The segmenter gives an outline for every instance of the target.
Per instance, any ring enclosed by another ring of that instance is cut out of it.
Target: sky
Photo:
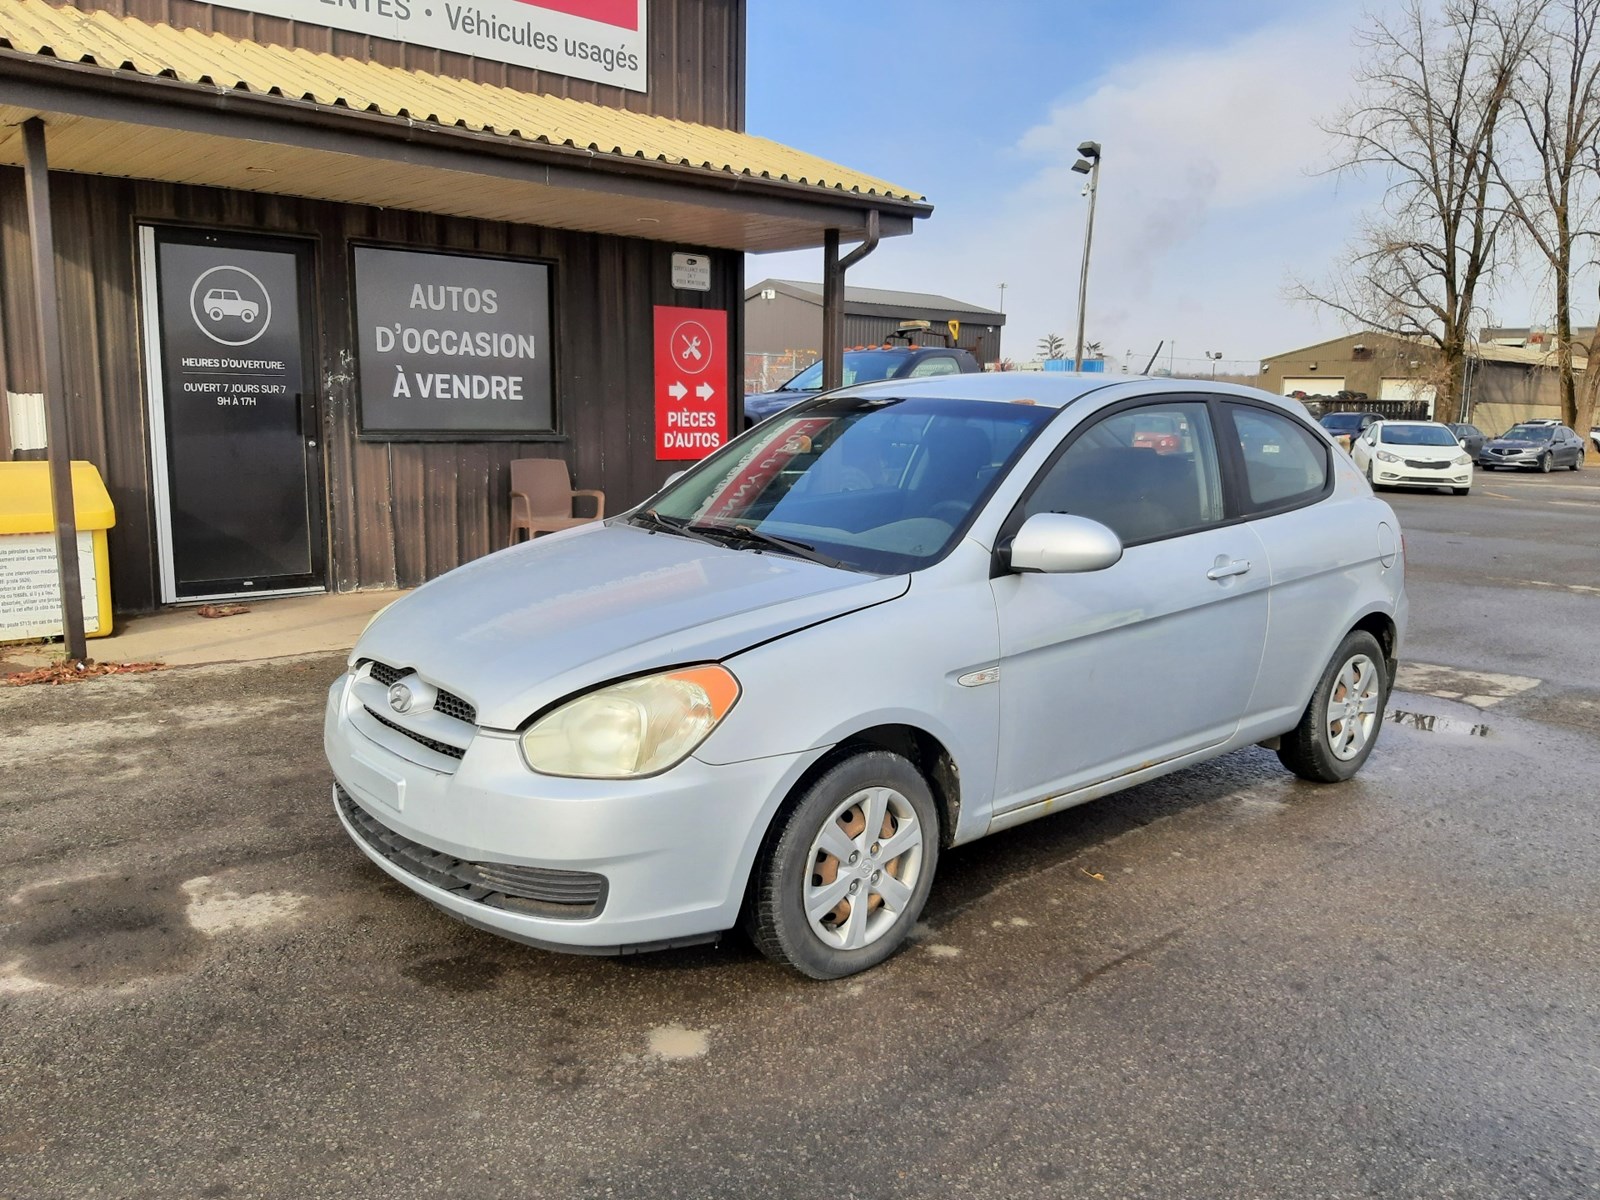
[[[1285,295],[1293,279],[1323,280],[1337,263],[1362,211],[1381,195],[1382,179],[1342,179],[1326,173],[1334,145],[1320,128],[1351,99],[1362,5],[1344,0],[1308,5],[1269,0],[1217,0],[1213,3],[924,0],[914,5],[813,0],[801,5],[755,0],[748,7],[747,129],[923,194],[936,209],[909,237],[887,239],[847,275],[851,284],[938,293],[993,308],[1007,312],[1002,353],[1020,362],[1036,356],[1039,338],[1057,332],[1073,350],[1085,218],[1084,177],[1069,171],[1079,142],[1097,140],[1104,146],[1090,267],[1086,341],[1101,341],[1111,361],[1139,372],[1164,340],[1158,364],[1182,372],[1209,369],[1206,352],[1221,352],[1220,370],[1254,370],[1260,358],[1341,335],[1346,326],[1332,314],[1292,302]],[[747,257],[746,285],[767,277],[821,280],[821,251],[813,250]],[[1513,275],[1497,294],[1491,315],[1499,323],[1526,324],[1541,305],[1538,281]]]

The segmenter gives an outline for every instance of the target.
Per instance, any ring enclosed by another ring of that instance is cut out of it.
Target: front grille
[[[340,811],[364,842],[387,860],[415,877],[462,898],[502,910],[563,919],[584,919],[600,914],[609,892],[607,879],[600,874],[497,863],[472,863],[417,843],[386,827],[353,801],[343,788],[335,786]]]
[[[469,724],[476,724],[476,710],[474,706],[460,697],[443,689],[439,689],[434,704],[434,710]],[[405,677],[416,673],[413,668],[397,668],[374,659],[364,659],[357,663],[358,667],[364,664],[369,665],[371,677],[386,688]]]
[[[1405,466],[1414,469],[1443,469],[1449,466],[1449,463],[1420,460],[1405,460]]]
[[[383,725],[436,752],[459,760],[463,758],[465,752],[463,748],[439,741],[414,730],[402,726],[392,721],[375,711],[369,706],[363,706],[368,715]]]

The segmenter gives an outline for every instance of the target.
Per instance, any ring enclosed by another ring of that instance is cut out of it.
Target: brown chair
[[[521,459],[510,462],[511,500],[510,544],[517,545],[519,532],[525,533],[530,540],[542,533],[555,532],[600,519],[604,514],[604,492],[595,490],[573,490],[566,462],[560,459]],[[594,515],[585,517],[574,516],[574,502],[579,497],[589,497],[594,503]]]

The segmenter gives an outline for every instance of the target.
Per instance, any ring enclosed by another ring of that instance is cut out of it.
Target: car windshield
[[[906,362],[909,356],[902,350],[865,350],[846,353],[843,357],[843,386],[883,380],[892,377],[898,367]],[[778,390],[791,391],[814,391],[823,388],[823,363],[819,361],[789,380]]]
[[[1538,442],[1550,440],[1555,429],[1550,426],[1518,425],[1513,427],[1501,436],[1505,440],[1514,440]]]
[[[1383,425],[1380,440],[1386,444],[1406,446],[1458,446],[1457,438],[1448,429],[1441,425]]]
[[[1320,422],[1324,428],[1334,433],[1355,432],[1360,428],[1361,420],[1361,414],[1355,413],[1337,413],[1324,416]]]
[[[779,538],[835,560],[843,567],[881,574],[905,573],[931,564],[946,552],[992,487],[1055,410],[1041,406],[932,398],[838,397],[789,409],[711,456],[654,501],[655,519],[700,533],[726,534],[730,545],[783,552]],[[763,543],[739,530],[753,530],[769,539]]]

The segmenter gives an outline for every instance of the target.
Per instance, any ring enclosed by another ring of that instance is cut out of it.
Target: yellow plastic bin
[[[47,462],[0,462],[0,643],[62,636],[63,620]],[[78,534],[78,553],[86,637],[105,637],[112,632],[111,586],[106,532],[115,522],[113,504],[96,467],[90,462],[73,461],[71,470]]]

